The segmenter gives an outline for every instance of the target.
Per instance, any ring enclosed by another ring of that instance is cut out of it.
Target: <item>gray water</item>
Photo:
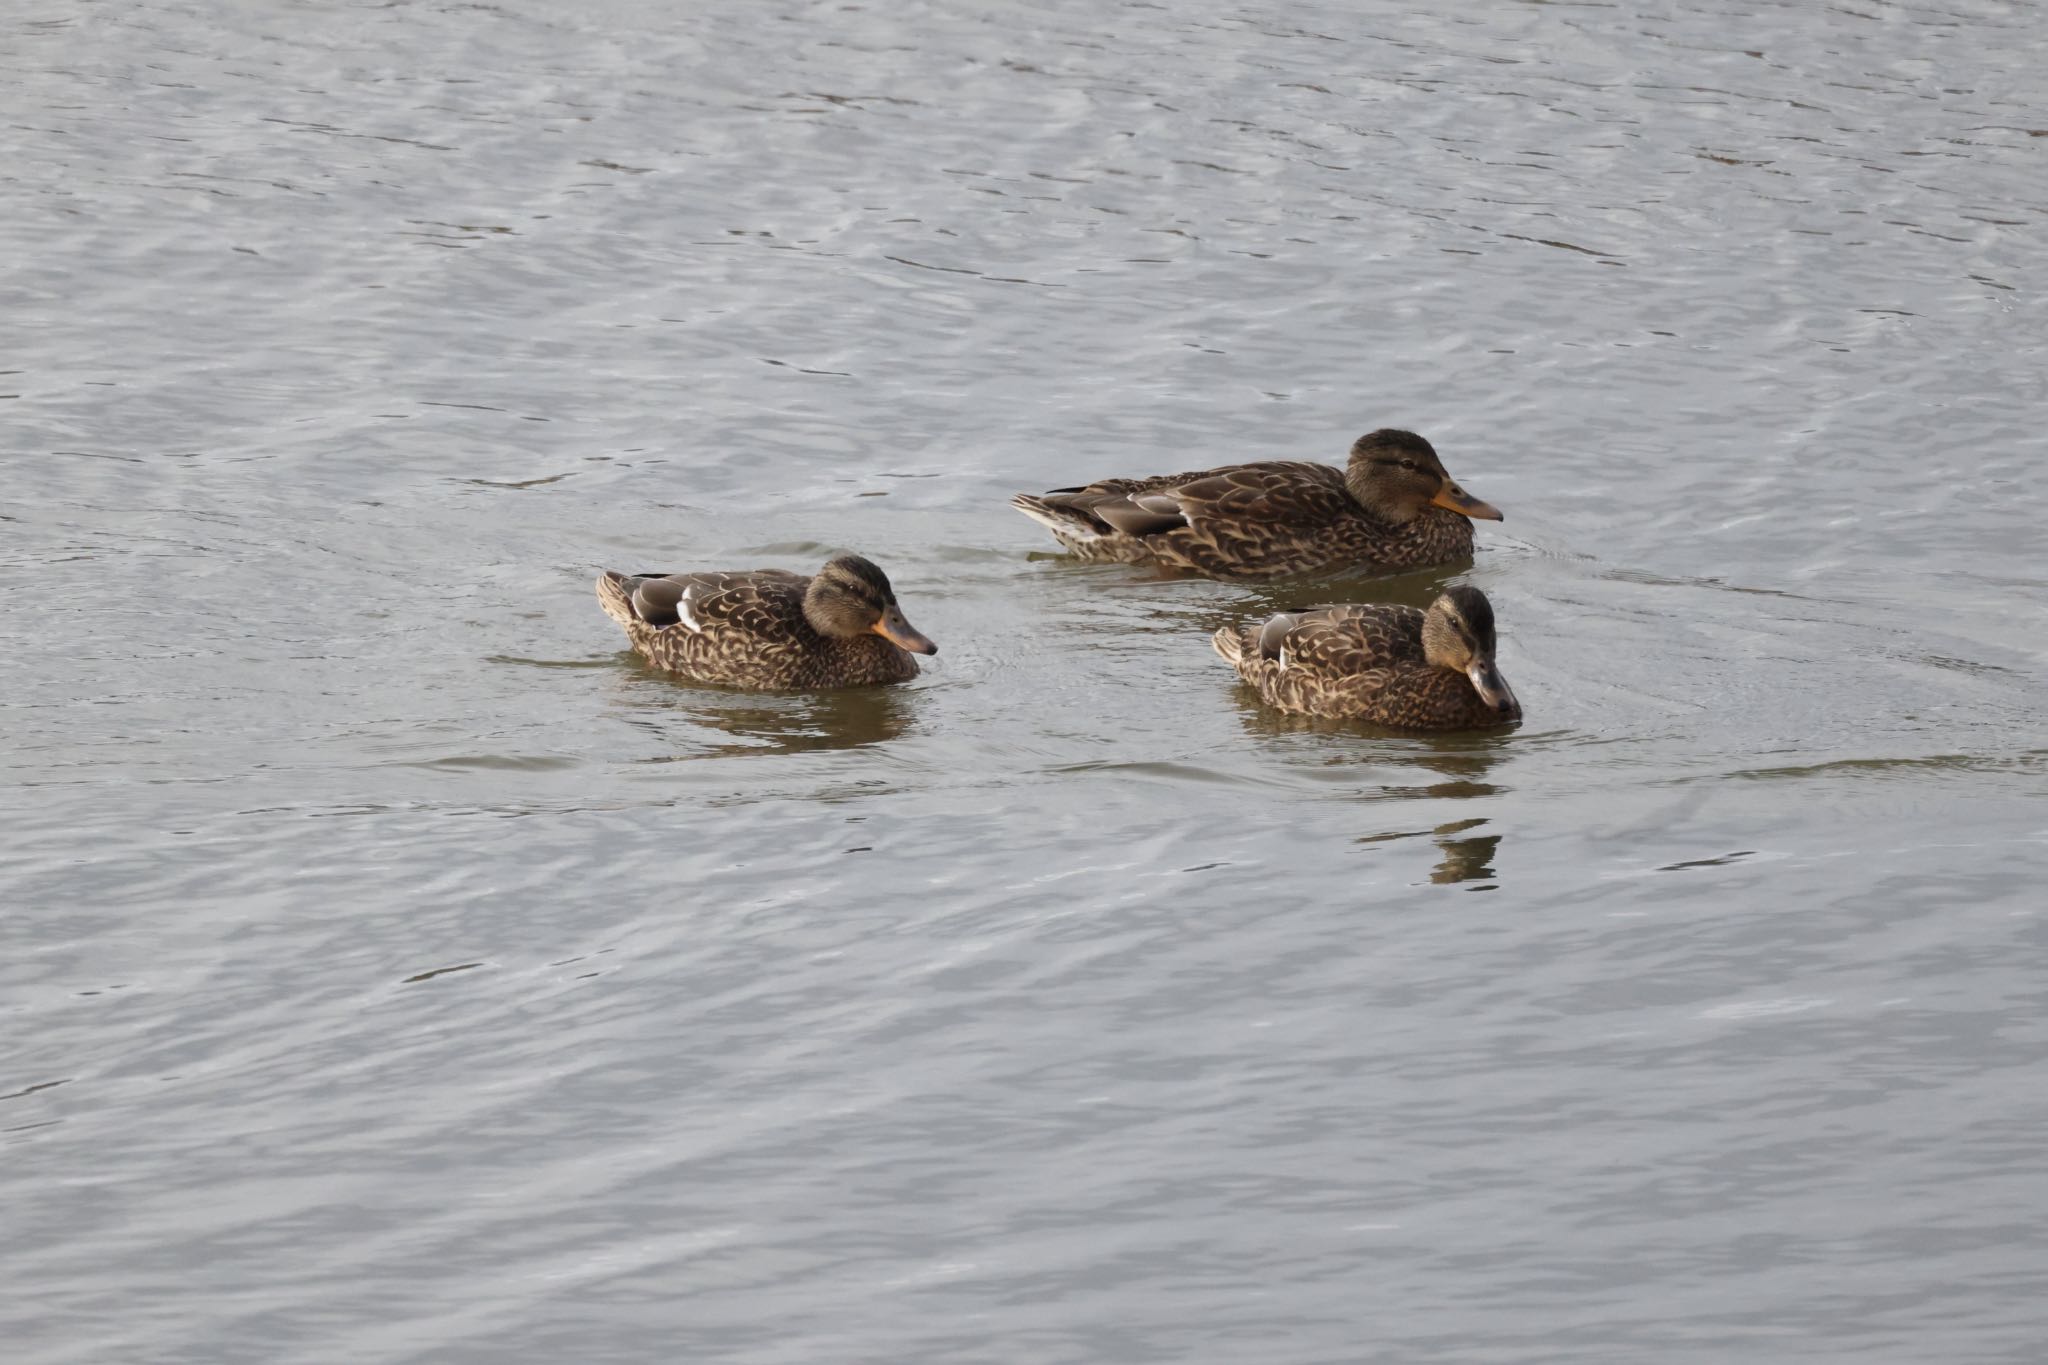
[[[2048,967],[2042,535],[2048,36],[2030,4],[1017,3],[107,4],[1,16],[0,692],[6,733],[0,985],[0,1331],[10,1362],[2035,1362],[2048,1335]],[[1388,580],[1250,588],[1073,564],[1003,502],[1010,492],[1257,457],[1330,459],[1380,424],[1424,431],[1466,488],[1504,509],[1470,566]],[[871,554],[943,652],[910,687],[826,697],[753,697],[679,685],[635,663],[589,590],[597,568],[813,567],[840,547]],[[1461,579],[1493,597],[1526,723],[1509,733],[1432,740],[1267,716],[1208,650],[1210,630],[1310,596],[1417,602]]]

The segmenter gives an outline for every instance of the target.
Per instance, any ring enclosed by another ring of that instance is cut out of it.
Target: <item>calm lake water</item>
[[[1018,3],[107,3],[0,16],[1,375],[0,670],[6,739],[0,983],[0,1330],[11,1362],[1448,1362],[2037,1362],[2048,1330],[2048,750],[2042,413],[2048,398],[2048,29],[2025,3]],[[1466,488],[1504,509],[1470,566],[1395,579],[1249,588],[1073,563],[1003,501],[1015,491],[1255,457],[1331,459],[1381,424],[1422,430]],[[767,698],[680,686],[636,664],[590,592],[598,568],[814,567],[839,547],[871,554],[943,652],[905,689]],[[1420,601],[1453,580],[1490,594],[1527,722],[1510,733],[1431,740],[1268,716],[1208,649],[1215,627],[1309,598]]]

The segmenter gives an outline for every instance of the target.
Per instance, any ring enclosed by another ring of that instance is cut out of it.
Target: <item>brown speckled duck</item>
[[[1468,494],[1449,476],[1430,443],[1412,432],[1382,428],[1355,441],[1345,470],[1307,462],[1260,462],[1150,478],[1110,479],[1040,495],[1018,494],[1011,504],[1049,528],[1065,547],[1083,559],[1157,565],[1231,579],[1260,579],[1353,566],[1394,570],[1432,566],[1470,557],[1474,538],[1470,518],[1502,519],[1498,509]]]
[[[1461,584],[1446,591],[1425,611],[1389,604],[1335,606],[1277,614],[1259,624],[1220,630],[1213,637],[1214,648],[1267,703],[1282,710],[1329,717],[1362,719],[1390,727],[1423,730],[1458,730],[1490,727],[1521,719],[1521,707],[1497,668],[1494,616],[1487,598],[1476,588]]]
[[[781,570],[634,575],[606,571],[596,582],[597,595],[604,610],[622,625],[632,646],[653,664],[699,682],[749,689],[819,690],[901,682],[918,675],[914,654],[935,654],[937,646],[907,623],[885,574],[867,559],[849,554],[832,560],[813,578]]]

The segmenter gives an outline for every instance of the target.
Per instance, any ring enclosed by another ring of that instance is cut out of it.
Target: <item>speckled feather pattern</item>
[[[1212,637],[1215,649],[1268,704],[1285,711],[1336,718],[1356,718],[1395,728],[1434,730],[1491,728],[1504,720],[1485,704],[1464,674],[1425,662],[1422,634],[1424,613],[1411,607],[1381,604],[1333,607],[1295,614],[1299,623],[1267,646],[1282,657],[1265,657],[1259,645],[1263,622],[1220,630]]]
[[[698,682],[756,690],[821,690],[902,682],[918,675],[918,664],[908,653],[876,634],[840,640],[820,634],[805,617],[803,603],[809,577],[781,570],[628,576],[608,571],[596,581],[597,596],[605,611],[623,627],[633,648],[652,664]],[[632,608],[629,584],[641,577],[668,577],[693,589],[689,609],[699,629],[680,623],[658,626],[639,619]]]
[[[1319,463],[1273,461],[1147,478],[1103,480],[1071,492],[1016,496],[1012,504],[1049,528],[1066,549],[1086,560],[1162,565],[1219,578],[1255,580],[1360,565],[1396,570],[1454,562],[1471,557],[1474,538],[1470,520],[1457,513],[1429,506],[1404,526],[1373,518],[1350,494],[1341,471]],[[1098,514],[1103,504],[1131,503],[1133,495],[1169,491],[1187,524],[1138,535],[1115,529]]]

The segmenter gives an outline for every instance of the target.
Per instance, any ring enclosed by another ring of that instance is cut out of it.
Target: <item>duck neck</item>
[[[1363,458],[1354,458],[1347,467],[1344,478],[1347,490],[1353,498],[1373,519],[1392,526],[1405,526],[1415,520],[1422,508],[1401,505],[1388,499],[1383,489],[1377,486],[1371,476],[1369,461]]]
[[[825,639],[839,644],[867,634],[866,624],[879,612],[829,584],[820,576],[812,580],[804,595],[802,606],[803,617],[812,630]]]

